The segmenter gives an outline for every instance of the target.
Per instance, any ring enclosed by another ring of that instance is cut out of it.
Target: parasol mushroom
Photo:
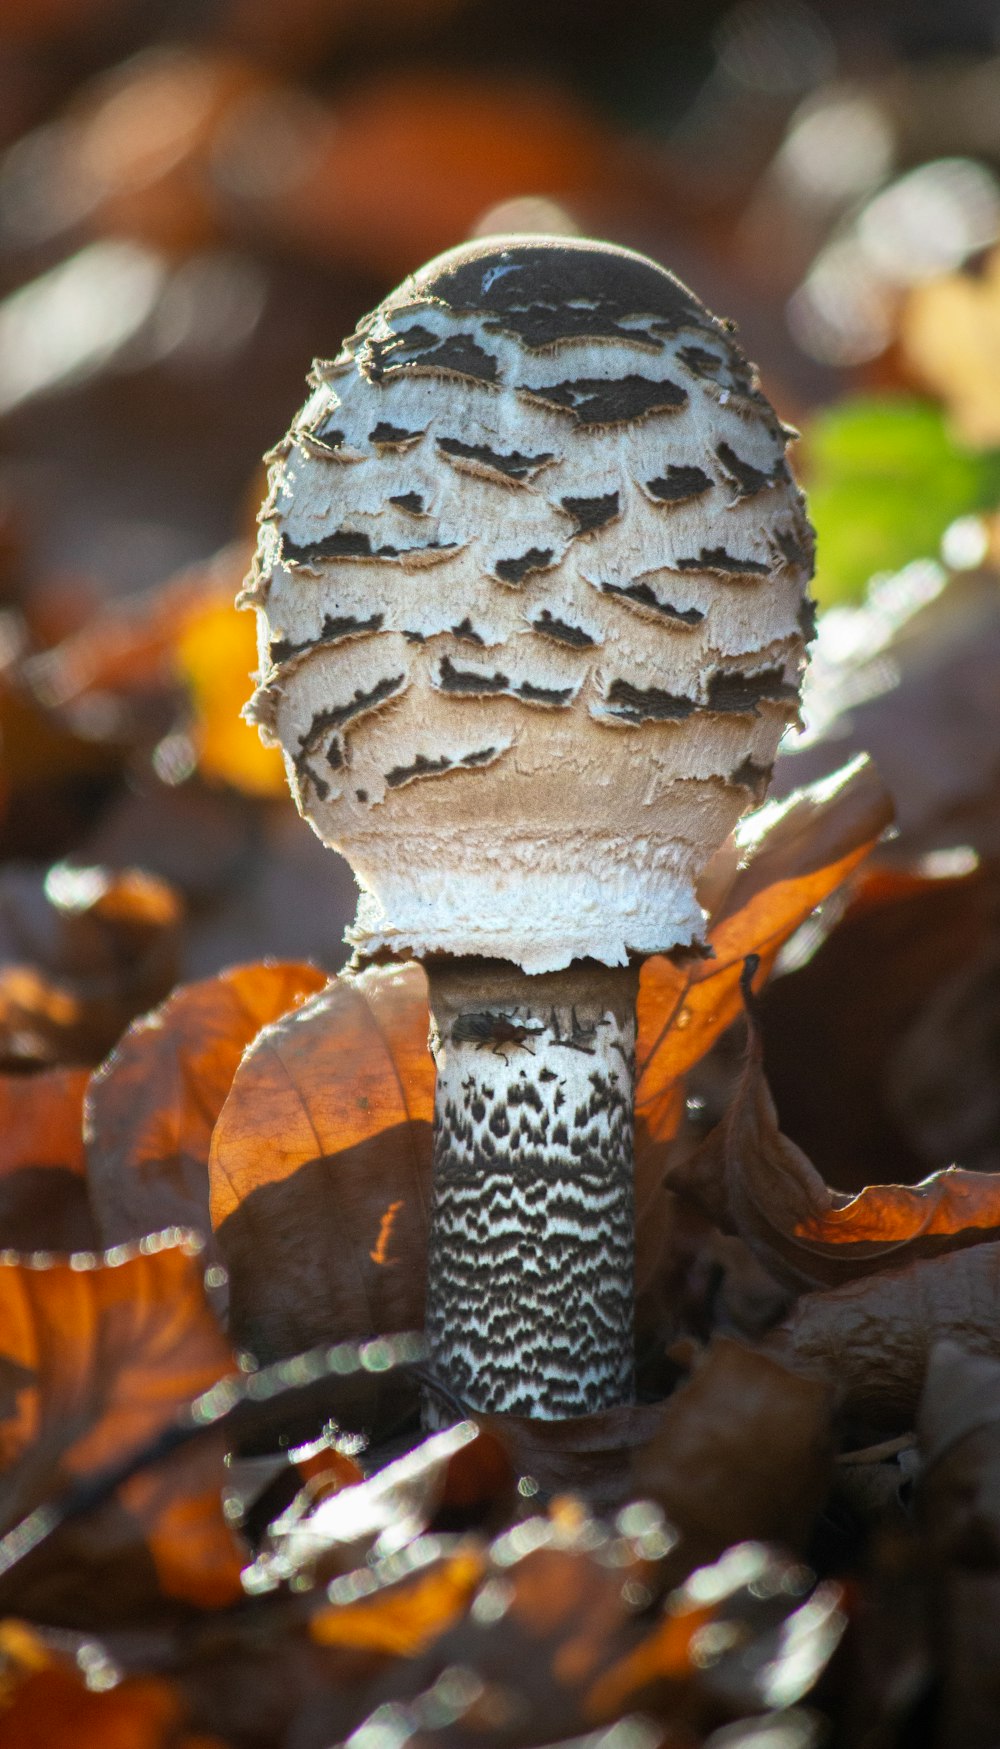
[[[283,748],[294,799],[319,836],[349,857],[362,891],[350,937],[358,962],[417,956],[428,970],[437,1083],[427,1326],[438,1376],[472,1408],[560,1418],[629,1400],[633,1365],[633,1097],[636,987],[642,955],[701,952],[703,923],[694,883],[743,812],[764,795],[780,735],[796,711],[809,617],[812,534],[784,456],[788,438],[731,333],[674,277],[646,257],[601,242],[538,237],[482,240],[447,253],[404,282],[313,375],[313,392],[274,454],[256,564],[241,601],[258,609],[261,675],[248,714]]]

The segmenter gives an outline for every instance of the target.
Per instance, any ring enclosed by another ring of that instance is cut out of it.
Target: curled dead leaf
[[[829,778],[796,793],[781,805],[769,805],[747,819],[710,867],[702,897],[710,913],[707,938],[715,957],[681,968],[662,955],[649,959],[642,966],[638,1007],[636,1130],[637,1281],[641,1303],[662,1263],[669,1214],[663,1187],[670,1146],[683,1114],[683,1078],[741,1012],[740,979],[746,956],[757,955],[766,979],[780,948],[820,902],[838,888],[872,849],[892,819],[892,803],[872,762],[860,757]]]
[[[762,1035],[752,1007],[748,1014],[748,1043],[744,1068],[726,1117],[700,1148],[669,1177],[673,1193],[691,1198],[715,1224],[742,1237],[774,1277],[800,1289],[851,1279],[915,1257],[932,1256],[994,1238],[1000,1230],[1000,1175],[947,1169],[916,1185],[870,1185],[853,1197],[831,1190],[802,1151],[778,1128],[777,1113],[764,1072]]]
[[[417,1738],[431,1685],[443,1669],[458,1668],[468,1679],[456,1696],[449,1740],[503,1744],[551,1742],[578,1737],[635,1711],[661,1722],[682,1741],[700,1740],[710,1722],[796,1701],[813,1686],[843,1631],[839,1586],[816,1587],[811,1572],[759,1544],[742,1544],[658,1604],[663,1551],[672,1545],[654,1505],[637,1501],[608,1525],[594,1520],[571,1498],[554,1504],[549,1518],[530,1517],[492,1542],[481,1584],[468,1609],[392,1683],[394,1721]]]
[[[96,1222],[103,1245],[121,1244],[172,1224],[208,1231],[208,1162],[212,1131],[244,1052],[261,1030],[325,986],[325,974],[307,965],[265,962],[224,971],[219,976],[176,989],[162,1007],[135,1023],[89,1083],[86,1100],[87,1168]]]
[[[418,1327],[422,1324],[435,1068],[427,1046],[427,979],[418,965],[341,977],[295,1012],[264,1029],[241,1063],[213,1134],[210,1164],[212,1222],[231,1283],[231,1328],[238,1344],[266,1360],[314,1345]],[[401,1203],[387,1227],[388,1210]]]
[[[995,1074],[997,923],[1000,883],[995,865],[985,864],[965,874],[918,874],[878,868],[861,873],[845,910],[807,962],[770,983],[762,996],[760,1015],[771,1083],[785,1126],[830,1183],[847,1192],[877,1181],[913,1182],[953,1162],[983,1171],[1000,1169],[997,1080]]]
[[[462,1500],[467,1506],[470,1493],[481,1495],[480,1506],[485,1509],[491,1497],[509,1498],[511,1477],[490,1435],[463,1421],[427,1439],[367,1479],[314,1502],[306,1491],[274,1523],[264,1548],[247,1575],[247,1588],[259,1592],[293,1580],[299,1585],[350,1573],[367,1561],[370,1566],[408,1546],[428,1528],[442,1507],[451,1519]],[[365,1581],[342,1591],[352,1601],[368,1594]]]

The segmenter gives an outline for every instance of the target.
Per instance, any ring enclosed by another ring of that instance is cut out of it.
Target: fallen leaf
[[[212,1138],[210,1166],[212,1222],[231,1283],[231,1329],[237,1343],[264,1361],[324,1342],[357,1338],[422,1326],[435,1067],[427,1046],[427,980],[417,964],[341,977],[295,1012],[263,1030],[238,1069]],[[382,1249],[378,1244],[387,1210],[400,1203]]]
[[[633,1683],[618,1682],[614,1696],[602,1693],[600,1682],[646,1638],[650,1627],[644,1616],[655,1596],[657,1561],[663,1545],[660,1515],[648,1507],[634,1536],[591,1518],[577,1503],[566,1499],[546,1517],[535,1516],[513,1526],[490,1545],[481,1584],[470,1607],[403,1670],[390,1671],[381,1686],[402,1713],[401,1721],[417,1727],[423,1695],[442,1670],[455,1667],[469,1674],[464,1693],[456,1695],[455,1722],[441,1733],[441,1743],[531,1744],[575,1736],[621,1711]],[[674,1655],[674,1669],[687,1671],[684,1646]]]
[[[176,989],[162,1007],[135,1023],[90,1081],[86,1101],[87,1168],[96,1222],[103,1245],[120,1244],[173,1224],[211,1231],[208,1210],[208,1162],[212,1132],[244,1052],[264,1027],[325,987],[325,974],[306,965],[262,963],[227,970],[219,976]]]
[[[761,1348],[787,1364],[831,1382],[845,1411],[866,1428],[896,1434],[912,1426],[933,1344],[950,1339],[972,1353],[1000,1359],[1000,1244],[993,1242],[930,1259],[919,1260],[800,1297],[787,1320],[762,1342]]]
[[[466,1678],[434,1742],[526,1745],[579,1737],[634,1710],[668,1725],[670,1744],[700,1741],[708,1724],[749,1711],[790,1704],[813,1687],[843,1632],[839,1586],[815,1586],[810,1571],[759,1545],[743,1544],[697,1574],[656,1608],[662,1554],[671,1546],[656,1508],[646,1501],[625,1509],[611,1526],[590,1518],[574,1500],[556,1503],[549,1518],[528,1518],[492,1543],[483,1579],[469,1609],[404,1670],[390,1670],[375,1689],[391,1701],[394,1725],[419,1740],[433,1682],[442,1670],[458,1669]]]
[[[626,1703],[663,1714],[668,1720],[700,1725],[720,1711],[733,1717],[748,1710],[790,1706],[809,1692],[825,1668],[843,1633],[842,1588],[833,1582],[816,1585],[812,1572],[763,1544],[746,1541],[727,1550],[714,1564],[702,1567],[667,1598],[659,1625],[635,1650],[601,1679],[589,1696],[588,1713],[609,1716]]]
[[[632,1454],[631,1492],[655,1500],[682,1537],[678,1552],[686,1571],[719,1556],[730,1545],[746,1541],[774,1541],[796,1551],[805,1548],[828,1489],[832,1462],[832,1391],[826,1384],[800,1376],[767,1356],[727,1337],[717,1336],[688,1379],[659,1407],[653,1436]]]
[[[740,1013],[739,981],[747,954],[756,953],[767,972],[778,950],[811,911],[852,873],[892,820],[892,804],[874,767],[866,760],[856,760],[829,779],[794,794],[784,805],[767,805],[745,821],[708,873],[709,925],[707,936],[714,957],[681,968],[663,956],[654,956],[643,963],[638,1010],[636,1107],[651,1143],[670,1138],[673,1122],[672,1096],[677,1082]]]
[[[173,1683],[152,1676],[129,1678],[103,1691],[89,1691],[80,1671],[56,1662],[50,1668],[30,1674],[17,1688],[5,1710],[0,1711],[0,1749],[227,1749],[220,1738],[191,1733],[184,1728],[189,1712],[182,1691]]]
[[[167,1233],[134,1250],[59,1259],[0,1257],[0,1524],[7,1531],[36,1509],[137,1451],[170,1425],[181,1408],[233,1369],[232,1358],[205,1301],[198,1256],[187,1241]],[[232,1602],[239,1594],[240,1552],[221,1514],[222,1446],[209,1440],[130,1477],[113,1503],[71,1523],[0,1580],[9,1605],[14,1593],[20,1612],[89,1627],[100,1621],[133,1619],[169,1598],[206,1608]],[[7,1569],[18,1550],[17,1538],[3,1550]]]
[[[771,1084],[784,1126],[836,1189],[851,1193],[876,1180],[912,1181],[957,1159],[962,1165],[988,1166],[997,1139],[989,1124],[995,1092],[988,978],[998,892],[997,872],[987,865],[968,874],[937,878],[883,869],[864,873],[846,910],[806,964],[773,981],[760,997],[760,1018]],[[962,1045],[962,1082],[949,1084],[941,1100],[942,1072],[935,1059],[951,1062]]]
[[[477,1415],[477,1422],[491,1431],[506,1450],[515,1469],[522,1477],[522,1490],[529,1497],[540,1490],[546,1495],[572,1493],[586,1500],[593,1510],[607,1510],[621,1507],[632,1493],[628,1458],[654,1435],[661,1412],[660,1404],[626,1404],[569,1419],[548,1420],[518,1415]]]
[[[740,980],[746,955],[757,955],[766,978],[780,948],[818,904],[846,880],[877,841],[892,817],[892,805],[872,764],[855,760],[829,780],[793,795],[782,807],[767,806],[737,829],[734,853],[728,848],[709,872],[709,940],[715,956],[682,969],[660,955],[644,962],[638,1004],[636,1128],[637,1280],[640,1293],[649,1286],[661,1260],[666,1226],[663,1177],[669,1159],[668,1148],[683,1112],[683,1078],[741,1012]]]
[[[915,1186],[872,1184],[853,1197],[831,1191],[801,1149],[780,1132],[774,1103],[764,1072],[760,1027],[751,1008],[745,1065],[727,1114],[701,1147],[669,1177],[675,1195],[689,1196],[722,1230],[740,1235],[774,1278],[801,1290],[878,1271],[889,1257],[896,1264],[982,1242],[1000,1233],[1000,1176],[949,1168]]]
[[[357,1576],[357,1601],[335,1601],[312,1616],[309,1623],[310,1636],[318,1645],[354,1647],[383,1652],[396,1657],[410,1657],[421,1651],[465,1611],[486,1567],[484,1555],[472,1546],[442,1556],[414,1574],[410,1572],[396,1583],[379,1588],[377,1571]],[[410,1560],[418,1553],[418,1545],[410,1545]],[[330,1588],[335,1599],[339,1596],[335,1586]]]
[[[353,1486],[345,1487],[315,1503],[305,1491],[273,1524],[264,1548],[247,1575],[247,1589],[255,1593],[294,1580],[297,1588],[350,1573],[367,1561],[370,1566],[409,1547],[433,1523],[440,1507],[448,1501],[452,1468],[460,1466],[459,1491],[467,1486],[470,1473],[481,1466],[487,1486],[506,1493],[507,1472],[497,1478],[493,1440],[470,1422],[461,1422],[420,1442],[413,1450]],[[367,1594],[360,1582],[351,1593],[352,1599]]]
[[[1000,1641],[997,1606],[1000,1598],[1000,1364],[997,1359],[969,1353],[953,1341],[942,1341],[932,1349],[917,1419],[917,1428],[923,1462],[916,1489],[916,1515],[933,1567],[935,1633],[943,1693],[941,1743],[983,1748],[995,1741],[1000,1685],[997,1680]]]
[[[87,1191],[83,1138],[83,1099],[88,1077],[87,1070],[59,1068],[30,1075],[0,1075],[0,1249],[80,1251],[98,1243]]]
[[[37,881],[9,877],[0,897],[0,963],[0,1005],[0,1063],[21,1068],[62,1063],[96,1063],[104,1056],[137,1013],[163,999],[176,979],[182,908],[171,887],[137,869],[119,871],[58,865]]]
[[[254,796],[286,796],[287,781],[280,751],[262,744],[256,729],[240,715],[252,688],[252,678],[257,666],[256,638],[252,616],[233,613],[231,587],[224,598],[201,602],[188,613],[176,636],[176,653],[179,670],[190,691],[196,716],[192,739],[200,771],[208,781],[225,782]]]

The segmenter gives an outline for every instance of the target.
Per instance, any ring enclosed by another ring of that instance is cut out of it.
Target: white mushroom
[[[315,390],[275,453],[255,570],[242,599],[258,607],[261,673],[250,714],[284,751],[294,797],[320,837],[349,857],[363,891],[350,938],[360,959],[419,956],[429,967],[439,1081],[428,1325],[439,1371],[472,1406],[555,1416],[626,1399],[632,1368],[632,1072],[636,967],[641,955],[699,948],[703,923],[694,882],[743,812],[765,792],[780,734],[796,713],[809,616],[812,534],[785,459],[786,436],[730,331],[667,271],[634,252],[572,238],[487,239],[440,256],[390,295],[314,378]]]

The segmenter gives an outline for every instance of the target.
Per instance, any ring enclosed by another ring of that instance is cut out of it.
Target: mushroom
[[[601,242],[539,236],[482,240],[448,252],[402,283],[312,377],[313,391],[273,456],[256,563],[241,601],[258,609],[261,674],[248,714],[284,753],[293,796],[318,835],[349,857],[362,891],[350,939],[358,962],[417,956],[428,970],[437,1083],[427,1325],[437,1375],[472,1408],[562,1418],[629,1400],[633,1374],[633,1136],[635,1001],[641,957],[704,951],[695,881],[742,814],[764,795],[781,732],[796,715],[809,618],[812,533],[784,456],[788,438],[732,335],[675,277],[644,256]]]

